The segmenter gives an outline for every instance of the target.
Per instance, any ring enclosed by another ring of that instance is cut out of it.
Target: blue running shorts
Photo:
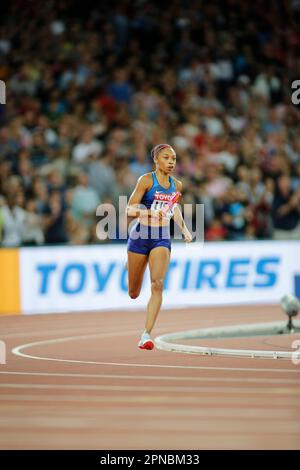
[[[171,247],[170,230],[169,226],[157,227],[149,226],[138,223],[134,225],[130,232],[129,237],[127,244],[127,250],[136,253],[148,255],[152,249],[159,247],[167,247],[171,252]]]

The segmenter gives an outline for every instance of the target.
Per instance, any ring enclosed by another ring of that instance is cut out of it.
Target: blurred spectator
[[[206,230],[205,235],[205,239],[208,241],[218,241],[222,240],[226,237],[227,231],[223,225],[221,220],[217,218],[214,218],[211,222],[208,229]]]
[[[73,150],[72,156],[75,163],[85,163],[88,157],[95,156],[99,156],[101,153],[103,148],[100,142],[94,139],[92,127],[88,126],[83,129],[81,137],[79,141],[75,146]]]
[[[12,191],[7,194],[6,203],[0,207],[3,238],[2,243],[5,247],[21,245],[24,239],[26,213],[23,208],[18,205],[17,199],[17,195]]]
[[[300,190],[294,191],[292,190],[290,177],[284,175],[279,178],[275,192],[273,206],[274,239],[286,239],[287,237],[290,239],[300,239]]]
[[[71,206],[73,217],[86,226],[90,226],[95,215],[97,206],[100,202],[99,198],[95,190],[88,186],[88,177],[86,173],[80,172],[77,177],[77,184],[73,190],[73,194]]]
[[[26,210],[26,214],[24,224],[23,245],[40,245],[44,243],[44,234],[42,228],[42,220],[40,216],[36,212],[36,204],[34,199],[27,199],[25,208]]]
[[[90,187],[94,189],[97,193],[100,200],[102,200],[106,197],[113,197],[115,194],[115,183],[116,175],[114,170],[110,163],[111,161],[110,154],[106,153],[99,159],[96,158],[92,160],[88,168],[89,183]]]
[[[247,238],[248,231],[247,230],[250,223],[252,219],[253,215],[249,206],[246,195],[234,187],[231,187],[226,194],[222,217],[224,225],[228,233],[229,238],[232,240],[242,240]]]
[[[45,242],[49,244],[55,244],[66,243],[68,240],[64,215],[65,215],[65,209],[63,206],[61,196],[58,191],[54,191],[50,196],[47,204],[43,212],[45,217],[44,216],[45,238]]]

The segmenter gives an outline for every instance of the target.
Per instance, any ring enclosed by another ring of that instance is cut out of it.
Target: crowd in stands
[[[72,0],[32,1],[14,0],[1,8],[0,31],[0,79],[6,83],[6,105],[0,105],[0,246],[101,243],[95,230],[99,219],[95,213],[99,204],[109,203],[118,208],[120,195],[129,197],[139,176],[154,169],[149,150],[156,144],[167,141],[177,152],[176,176],[183,182],[182,204],[205,204],[205,240],[300,239],[300,108],[291,101],[293,80],[300,79],[300,1],[279,1],[255,0],[251,2],[210,0],[171,1],[165,9],[160,1],[141,0],[83,2]],[[122,212],[119,224],[127,224]]]

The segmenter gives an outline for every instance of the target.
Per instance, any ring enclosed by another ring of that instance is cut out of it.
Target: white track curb
[[[281,330],[285,328],[285,322],[274,322],[270,323],[265,323],[237,325],[186,331],[182,332],[166,334],[155,338],[155,344],[156,348],[161,350],[191,354],[208,355],[245,357],[256,358],[254,357],[276,359],[281,358],[288,359],[292,359],[295,355],[299,356],[299,352],[283,351],[259,350],[229,349],[210,347],[193,346],[177,344],[174,342],[179,340],[194,339],[231,338],[229,337],[237,338],[259,336],[265,336],[277,334]],[[299,329],[300,323],[295,321],[294,324]]]

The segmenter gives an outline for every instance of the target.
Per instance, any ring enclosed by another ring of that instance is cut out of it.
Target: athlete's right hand
[[[189,230],[185,227],[185,228],[182,233],[183,233],[184,239],[186,243],[191,243],[193,241],[193,237]]]
[[[161,222],[165,216],[165,215],[162,209],[157,209],[159,210],[150,210],[150,214],[151,218],[153,218],[157,221]]]

